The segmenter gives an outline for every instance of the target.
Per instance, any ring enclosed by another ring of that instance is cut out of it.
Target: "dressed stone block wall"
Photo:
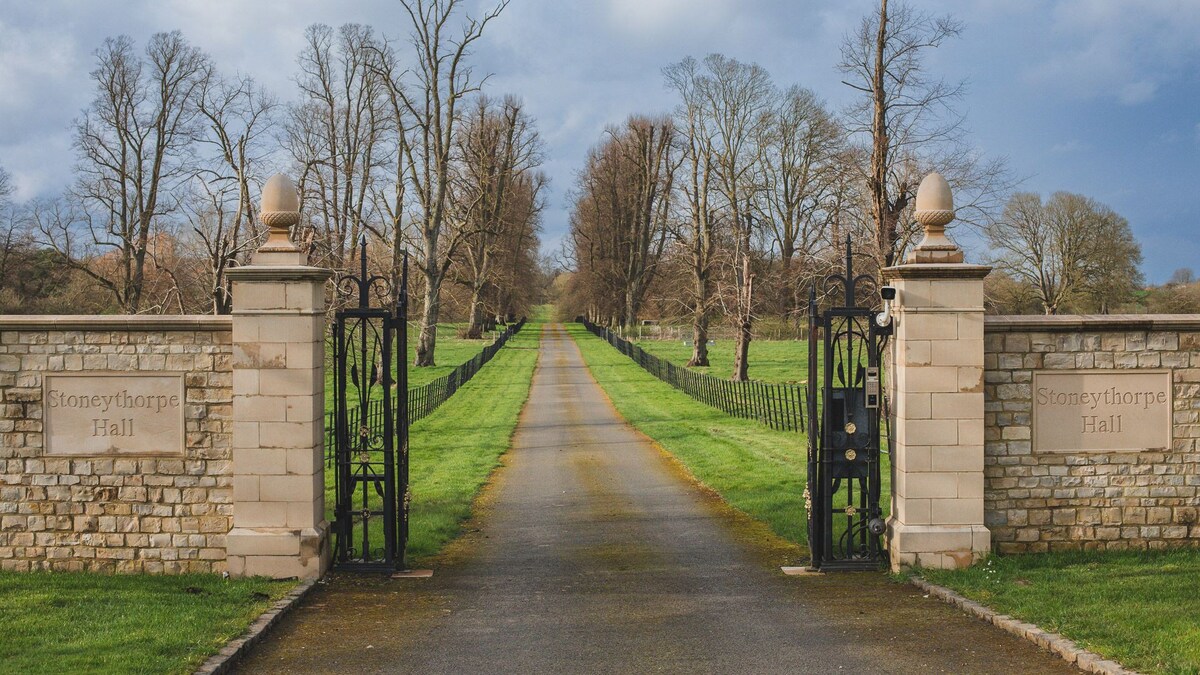
[[[2,317],[0,325],[0,569],[22,571],[42,569],[164,573],[225,571],[226,536],[232,526],[232,338],[230,317],[121,317]],[[183,375],[183,448],[153,448],[127,456],[58,454],[73,448],[54,448],[55,455],[47,455],[43,382],[45,373],[84,373],[95,371],[118,371],[141,374],[176,373]]]
[[[1099,549],[1162,548],[1200,544],[1200,446],[1200,316],[1075,316],[1071,317],[988,317],[985,326],[985,521],[992,534],[995,549],[1003,554],[1067,549]],[[1115,370],[1169,371],[1173,393],[1170,448],[1138,451],[1037,452],[1034,447],[1032,421],[1034,371]]]

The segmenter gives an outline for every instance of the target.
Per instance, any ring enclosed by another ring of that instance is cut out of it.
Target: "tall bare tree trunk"
[[[898,214],[893,215],[889,204],[887,174],[889,159],[890,141],[888,137],[886,92],[884,79],[887,73],[884,61],[884,55],[888,38],[887,0],[881,0],[879,15],[872,88],[873,103],[871,177],[870,181],[876,225],[877,245],[885,266],[893,266],[895,257],[894,245],[896,237],[895,226]]]
[[[689,367],[710,365],[707,346],[708,336],[708,315],[707,306],[700,300],[693,313],[693,351],[691,359],[685,364]],[[709,298],[709,284],[706,271],[701,269],[697,268],[695,278],[697,298]]]
[[[435,280],[430,279],[425,287],[423,307],[420,330],[414,363],[417,366],[431,366],[435,364],[436,333],[440,310],[440,277]]]
[[[478,286],[473,288],[470,303],[470,307],[469,322],[466,334],[466,338],[471,339],[478,339],[482,338],[484,318],[482,295],[482,287]]]
[[[750,256],[746,252],[743,256],[742,275],[744,279],[743,288],[738,291],[743,295],[739,302],[741,309],[737,327],[738,331],[736,336],[734,369],[731,379],[735,381],[748,381],[748,355],[750,343],[752,339],[752,321],[753,277],[751,273]]]
[[[624,302],[624,314],[622,323],[631,328],[637,325],[637,319],[638,307],[636,298],[638,294],[638,290],[633,286],[629,286],[626,290]]]

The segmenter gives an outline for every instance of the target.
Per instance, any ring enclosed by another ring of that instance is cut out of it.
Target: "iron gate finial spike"
[[[855,306],[855,277],[853,272],[852,251],[852,242],[851,237],[848,233],[846,236],[846,275],[845,292],[846,296],[845,303],[845,307],[849,308]]]
[[[359,298],[359,307],[366,309],[369,305],[369,278],[367,272],[367,255],[366,257],[367,243],[366,233],[365,230],[360,233],[359,241],[360,249],[360,261]]]
[[[397,311],[402,314],[406,314],[408,285],[408,268],[409,252],[406,247],[403,251],[400,284],[397,300]]]

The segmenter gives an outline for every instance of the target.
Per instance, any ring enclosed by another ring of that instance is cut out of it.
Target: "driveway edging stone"
[[[965,612],[1057,655],[1086,672],[1102,675],[1138,675],[1137,671],[1130,670],[1115,661],[1079,647],[1071,640],[1062,635],[1046,631],[1034,624],[1023,622],[998,612],[969,599],[946,587],[935,584],[917,576],[911,576],[910,582],[937,599],[957,607]]]
[[[315,578],[304,581],[256,618],[242,635],[227,642],[223,648],[204,662],[198,669],[194,671],[194,675],[222,675],[231,671],[234,665],[256,644],[264,637],[271,627],[275,625],[283,616],[291,610],[311,591],[320,580]]]

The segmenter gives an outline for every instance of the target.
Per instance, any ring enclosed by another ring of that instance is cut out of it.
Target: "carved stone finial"
[[[907,256],[906,263],[963,263],[963,252],[945,233],[945,226],[954,220],[955,215],[951,190],[947,180],[937,172],[932,172],[923,179],[917,191],[914,218],[924,226],[924,238]]]
[[[299,222],[299,197],[296,187],[286,175],[276,174],[267,181],[262,190],[259,219],[270,229],[268,239],[258,251],[273,251],[294,252],[299,250],[291,241],[289,235],[290,228]]]
[[[290,240],[289,229],[300,221],[299,209],[300,205],[299,195],[294,183],[284,174],[275,174],[262,187],[259,220],[269,228],[268,238],[259,248],[251,260],[254,265],[278,265],[291,266],[304,264],[305,254]]]

